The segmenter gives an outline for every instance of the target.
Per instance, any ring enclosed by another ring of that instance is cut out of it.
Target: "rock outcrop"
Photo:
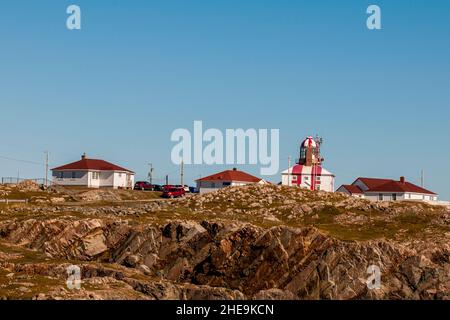
[[[297,228],[278,226],[267,229],[235,221],[197,221],[182,220],[160,225],[153,224],[132,226],[125,221],[110,219],[51,219],[45,220],[29,219],[25,220],[3,221],[0,225],[0,234],[2,241],[44,253],[50,259],[66,259],[103,265],[119,265],[129,273],[138,275],[138,279],[105,269],[83,267],[82,278],[110,278],[124,283],[124,290],[133,290],[147,298],[158,299],[346,299],[450,299],[450,243],[420,245],[416,244],[406,245],[392,241],[380,240],[360,242],[339,240],[326,235],[313,227]],[[381,272],[381,289],[369,289],[366,282],[370,275],[366,270],[372,265],[379,267]],[[26,265],[2,263],[9,271],[17,272]],[[33,264],[35,274],[46,273],[38,268]],[[62,276],[64,267],[55,274]]]

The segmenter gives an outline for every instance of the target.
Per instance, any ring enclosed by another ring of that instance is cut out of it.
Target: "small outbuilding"
[[[200,193],[205,193],[215,191],[222,188],[230,186],[240,186],[254,183],[258,183],[263,184],[268,183],[263,179],[259,178],[234,168],[232,170],[228,170],[224,171],[196,180],[198,189]]]

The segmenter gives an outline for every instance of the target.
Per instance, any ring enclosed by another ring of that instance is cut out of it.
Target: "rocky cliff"
[[[326,199],[321,194],[309,193],[302,195],[302,202],[290,202],[289,196],[278,200],[279,192],[260,193],[265,202],[272,196],[272,205],[251,198],[248,204],[236,201],[237,192],[228,190],[228,197],[225,192],[186,199],[168,204],[149,204],[138,207],[86,207],[76,211],[73,207],[21,207],[4,211],[0,224],[0,296],[22,298],[53,299],[450,299],[450,248],[447,210],[426,207],[416,204],[406,204],[395,208],[391,205],[373,204],[346,198]],[[405,225],[397,225],[400,235],[392,234],[393,228],[373,232],[372,239],[354,240],[354,232],[364,233],[380,224],[376,221],[390,221],[393,225],[405,220]],[[64,285],[67,278],[66,267],[74,264],[81,268],[82,290],[70,290]],[[373,264],[381,270],[381,288],[369,289],[366,282],[370,275],[367,270]],[[282,220],[295,214],[304,223],[292,226]],[[235,216],[236,209],[240,213],[255,217],[255,221],[243,221]],[[239,189],[247,202],[254,189]],[[415,212],[418,222],[398,218],[405,214],[409,218]],[[354,229],[346,240],[341,228]],[[429,237],[424,230],[433,230]],[[358,219],[370,215],[370,220]]]

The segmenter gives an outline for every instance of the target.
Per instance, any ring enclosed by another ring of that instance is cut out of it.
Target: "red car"
[[[134,189],[136,190],[140,190],[153,191],[155,186],[146,181],[139,181],[135,183]]]
[[[183,188],[171,187],[166,187],[164,190],[164,191],[162,196],[166,198],[174,198],[181,197],[185,195],[185,191]]]

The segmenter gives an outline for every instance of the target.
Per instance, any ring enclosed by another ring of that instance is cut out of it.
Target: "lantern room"
[[[320,138],[313,138],[312,136],[308,136],[300,145],[300,155],[299,159],[298,164],[303,165],[309,166],[316,165],[320,165],[322,161],[320,154],[320,146],[321,142],[322,142]]]

